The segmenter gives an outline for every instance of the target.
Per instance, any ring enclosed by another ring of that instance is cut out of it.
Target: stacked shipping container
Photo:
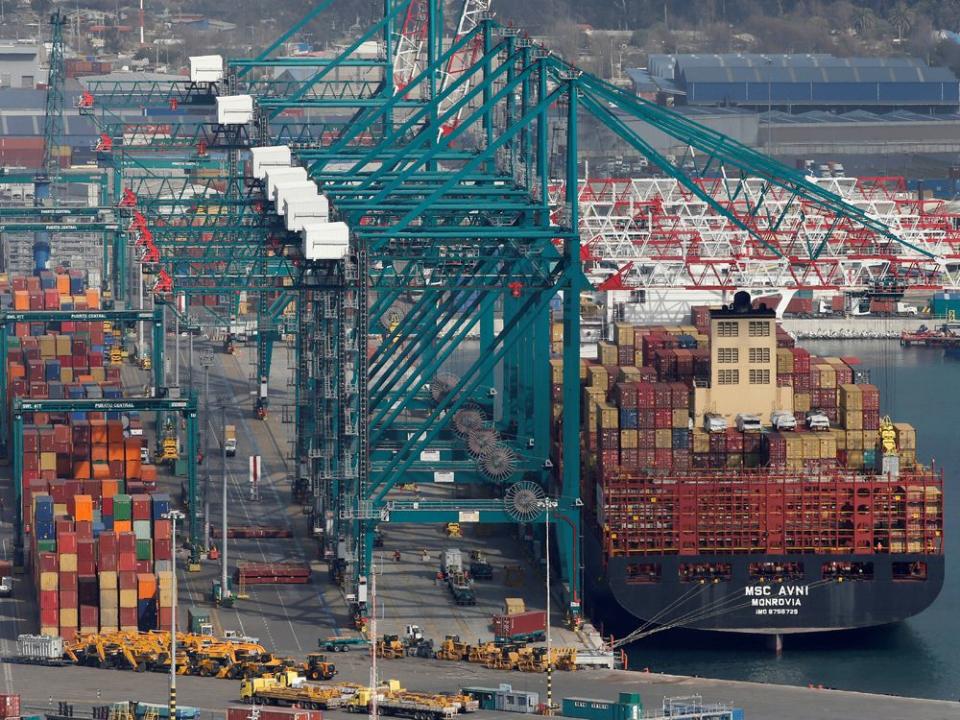
[[[173,547],[170,522],[162,517],[171,508],[168,496],[142,494],[155,488],[156,467],[141,463],[142,429],[136,414],[100,413],[31,413],[26,415],[23,439],[23,517],[30,564],[36,577],[41,633],[73,638],[76,634],[110,630],[152,629],[169,625],[173,599],[171,595]],[[59,399],[122,398],[119,367],[108,364],[110,346],[121,339],[105,322],[62,321],[16,323],[14,336],[7,338],[9,403],[14,396]],[[45,272],[36,277],[0,277],[0,307],[17,310],[83,310],[99,308],[99,291],[86,288],[83,271]]]
[[[598,361],[581,361],[583,479],[582,496],[598,521],[607,554],[731,552],[926,552],[939,546],[942,510],[941,477],[916,464],[916,436],[910,424],[896,423],[896,450],[904,476],[894,477],[878,474],[881,455],[879,390],[871,384],[855,384],[855,359],[813,357],[777,327],[777,385],[792,387],[798,430],[739,433],[736,429],[710,433],[692,424],[691,395],[694,384],[710,381],[709,309],[693,308],[693,326],[644,328],[616,325],[615,343],[600,343]],[[818,433],[805,430],[805,412],[820,409],[830,418],[832,430]],[[553,402],[559,403],[562,360],[552,359]],[[554,438],[559,438],[563,410],[554,406]],[[563,461],[558,442],[554,443],[555,461]]]

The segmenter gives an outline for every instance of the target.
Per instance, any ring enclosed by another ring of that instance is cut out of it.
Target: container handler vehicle
[[[305,709],[333,710],[342,707],[346,699],[358,691],[359,686],[348,684],[341,684],[329,686],[312,685],[305,682],[303,677],[294,670],[288,670],[282,673],[255,678],[244,679],[241,684],[240,701],[250,704],[278,705],[287,706],[295,705]]]

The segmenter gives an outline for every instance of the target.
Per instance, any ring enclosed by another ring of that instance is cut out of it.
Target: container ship
[[[26,413],[23,437],[23,471],[24,565],[33,576],[40,633],[69,639],[96,632],[150,630],[169,626],[172,613],[173,540],[170,520],[164,518],[172,505],[169,496],[156,492],[156,466],[142,461],[147,440],[137,413],[35,413]],[[103,321],[17,322],[7,341],[8,412],[13,398],[91,399],[124,397],[120,374],[122,330]],[[100,291],[87,287],[85,272],[74,269],[20,277],[0,276],[0,308],[18,310],[99,310]]]
[[[600,342],[597,360],[582,360],[581,497],[584,503],[585,585],[592,615],[609,623],[629,614],[655,628],[675,627],[774,635],[859,628],[897,622],[922,611],[937,597],[944,579],[942,472],[917,461],[915,428],[880,416],[880,392],[856,371],[856,358],[813,357],[778,326],[774,311],[738,292],[732,305],[715,308],[693,307],[690,326],[644,327],[615,323],[615,342]],[[562,360],[552,359],[554,398],[562,375]],[[555,423],[562,422],[561,408],[554,406]]]

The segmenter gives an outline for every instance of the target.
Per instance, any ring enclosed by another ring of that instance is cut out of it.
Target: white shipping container
[[[216,102],[218,123],[222,125],[242,125],[250,123],[253,118],[253,98],[249,95],[238,95],[236,96],[225,96],[216,98]]]

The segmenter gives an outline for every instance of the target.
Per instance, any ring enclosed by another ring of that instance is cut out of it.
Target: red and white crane
[[[703,179],[695,182],[718,204],[741,220],[738,225],[672,178],[596,179],[581,180],[579,191],[583,255],[592,281],[601,290],[670,288],[694,290],[763,289],[868,289],[886,285],[933,289],[960,287],[960,215],[941,200],[920,200],[908,191],[902,178],[819,178],[815,182],[888,227],[900,241],[878,234],[848,218],[841,217],[812,202],[798,200],[790,192],[759,179]],[[562,183],[551,189],[561,199]],[[754,212],[761,198],[764,212]]]

